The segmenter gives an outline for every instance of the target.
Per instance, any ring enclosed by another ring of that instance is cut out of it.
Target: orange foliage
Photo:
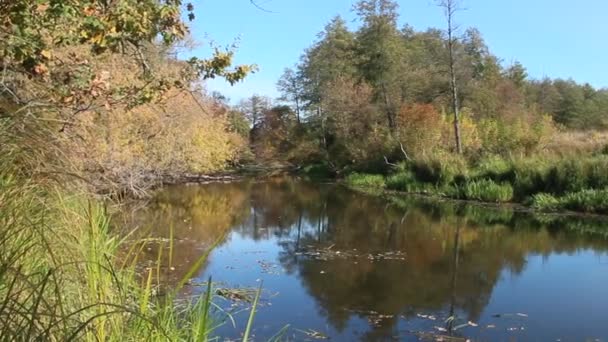
[[[399,141],[403,144],[407,152],[415,156],[425,154],[442,147],[442,136],[446,123],[441,114],[430,104],[414,104],[409,106],[403,106],[400,111],[397,117],[398,137]]]

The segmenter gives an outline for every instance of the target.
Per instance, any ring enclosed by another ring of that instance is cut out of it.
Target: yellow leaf
[[[51,59],[52,55],[52,53],[50,51],[46,50],[42,50],[40,53],[41,56],[47,59]]]

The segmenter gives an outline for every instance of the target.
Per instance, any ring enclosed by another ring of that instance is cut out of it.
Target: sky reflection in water
[[[172,226],[175,243],[172,260],[164,259],[168,283],[186,275],[192,264],[214,240],[222,239],[194,280],[203,283],[210,276],[224,287],[257,287],[263,279],[263,304],[255,318],[255,340],[266,340],[288,323],[290,327],[285,337],[291,340],[315,340],[301,331],[313,329],[337,341],[415,340],[426,333],[468,338],[477,341],[555,341],[608,340],[608,255],[607,224],[602,221],[538,218],[530,215],[461,204],[439,203],[418,199],[388,199],[359,194],[335,185],[322,185],[278,177],[268,181],[174,187],[162,191],[149,206],[128,216],[130,226],[149,227],[156,237],[168,238]],[[238,337],[244,328],[248,312],[237,314],[237,330],[227,323],[218,332],[229,337]],[[157,249],[147,251],[150,262],[157,259]],[[310,256],[321,250],[321,256]],[[457,318],[445,323],[450,316]]]

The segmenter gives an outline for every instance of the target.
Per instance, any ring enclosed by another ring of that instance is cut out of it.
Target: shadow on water
[[[201,281],[210,275],[230,286],[256,286],[256,280],[264,279],[265,288],[276,295],[267,300],[273,304],[262,309],[256,318],[258,337],[270,336],[287,323],[294,327],[287,338],[296,340],[313,339],[311,331],[320,332],[334,340],[387,340],[436,339],[448,336],[478,340],[576,340],[608,337],[608,329],[599,317],[608,316],[608,292],[603,290],[608,279],[608,239],[608,226],[603,219],[541,217],[497,208],[491,209],[465,204],[443,203],[411,198],[382,198],[355,193],[336,185],[308,183],[287,178],[276,178],[265,182],[245,181],[235,183],[172,187],[160,192],[152,202],[140,211],[125,211],[123,218],[128,227],[139,227],[142,232],[150,231],[159,242],[146,251],[149,264],[157,261],[158,247],[168,248],[164,241],[174,238],[172,253],[163,253],[162,260],[168,284],[183,276],[206,248],[219,238],[224,238],[196,277]],[[589,302],[596,306],[584,311]]]

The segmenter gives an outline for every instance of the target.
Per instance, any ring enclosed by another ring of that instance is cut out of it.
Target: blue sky
[[[587,82],[597,87],[608,87],[608,0],[462,0],[467,10],[458,14],[457,22],[464,28],[473,26],[479,29],[493,53],[509,64],[516,60],[526,66],[531,77],[572,78],[579,82]],[[258,0],[259,4],[273,13],[265,12],[250,4],[249,0],[194,0],[196,19],[191,26],[193,38],[201,44],[191,52],[195,55],[208,56],[210,41],[221,47],[239,41],[235,63],[240,64],[256,63],[259,71],[234,87],[221,80],[213,80],[207,83],[207,89],[221,91],[234,102],[255,93],[274,97],[278,95],[275,84],[285,67],[293,66],[298,60],[305,48],[309,47],[332,17],[339,14],[345,18],[354,29],[358,26],[351,9],[355,0]],[[435,6],[433,0],[399,0],[400,26],[407,23],[418,30],[445,25],[441,10]]]

